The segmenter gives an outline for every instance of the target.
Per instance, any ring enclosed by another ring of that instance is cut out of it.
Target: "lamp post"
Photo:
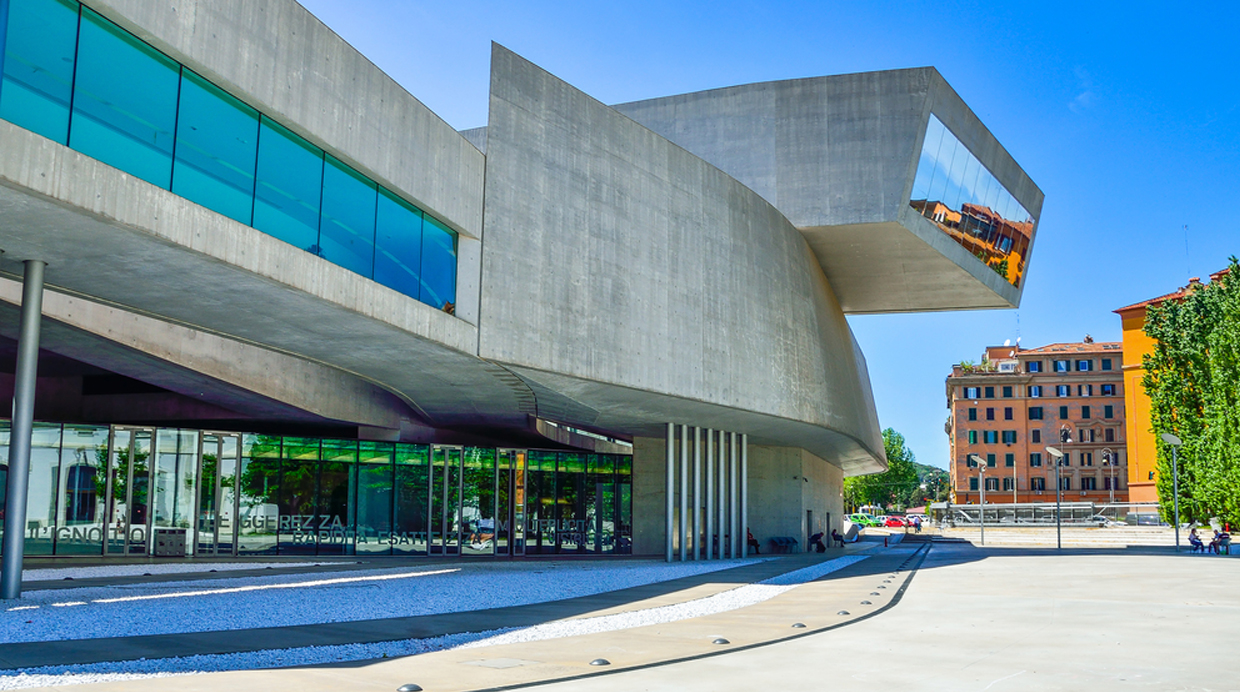
[[[976,454],[970,454],[968,458],[978,465],[978,473],[980,493],[980,543],[984,547],[985,509],[985,484],[984,473],[987,467],[987,463]]]
[[[1173,493],[1175,532],[1176,552],[1180,551],[1180,525],[1178,495],[1178,447],[1182,445],[1182,440],[1176,435],[1169,433],[1164,433],[1159,437],[1166,443],[1172,446],[1173,454]]]
[[[1116,481],[1116,476],[1114,466],[1114,462],[1115,456],[1113,451],[1109,447],[1101,449],[1101,453],[1103,458],[1103,465],[1108,467],[1108,475],[1110,479],[1109,487],[1110,491],[1110,504],[1114,505],[1114,496]]]
[[[1065,454],[1056,447],[1047,446],[1045,451],[1054,459],[1056,468],[1056,484],[1057,488],[1056,505],[1057,549],[1062,549],[1061,534],[1061,513],[1060,509],[1061,499],[1061,492],[1060,467]]]

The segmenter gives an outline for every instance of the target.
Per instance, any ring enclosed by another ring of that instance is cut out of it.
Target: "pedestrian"
[[[915,529],[915,533],[921,533],[922,524],[920,516],[913,516],[913,525]]]
[[[810,544],[818,553],[822,553],[826,551],[826,547],[822,540],[824,533],[820,531],[811,536],[809,540]]]

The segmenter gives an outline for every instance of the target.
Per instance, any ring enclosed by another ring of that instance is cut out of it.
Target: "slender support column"
[[[705,470],[705,497],[706,501],[705,516],[705,560],[712,560],[716,558],[715,551],[714,533],[715,525],[714,519],[715,503],[715,475],[714,470],[716,462],[715,455],[715,437],[716,431],[712,429],[706,429]]]
[[[739,526],[740,519],[739,514],[738,487],[739,474],[738,469],[738,441],[736,432],[729,432],[729,517],[731,532],[730,548],[732,557],[739,557],[745,555],[741,547],[746,545],[744,538],[741,534],[745,529]]]
[[[667,423],[665,464],[666,472],[666,495],[665,528],[666,561],[671,562],[673,558],[674,504],[674,446],[675,432],[674,423]]]
[[[693,534],[691,559],[698,560],[701,553],[702,529],[701,523],[702,505],[702,429],[698,427],[693,427],[693,486],[692,509],[692,528]]]
[[[726,491],[727,485],[727,472],[725,460],[726,456],[726,432],[719,431],[715,462],[717,469],[717,501],[716,512],[718,543],[717,553],[721,559],[730,556],[725,539],[727,532],[727,495]]]
[[[25,264],[11,426],[10,455],[7,479],[2,562],[0,566],[0,600],[20,598],[33,418],[42,309],[44,262],[36,260],[25,260]]]
[[[679,558],[682,563],[687,559],[688,521],[688,484],[689,430],[687,425],[681,424],[680,429],[680,469],[679,490],[680,508],[678,525],[679,547]]]
[[[747,484],[748,450],[748,435],[743,433],[740,437],[740,461],[739,482],[740,486],[739,503],[741,527],[746,536],[742,545],[742,556],[748,556],[748,542],[747,538],[749,525],[748,520],[747,502],[748,498]]]

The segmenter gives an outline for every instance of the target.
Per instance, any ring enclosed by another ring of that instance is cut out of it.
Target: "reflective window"
[[[456,267],[456,235],[440,222],[428,216],[424,220],[422,244],[422,264],[420,301],[452,313],[455,307]]]
[[[172,182],[172,192],[247,225],[252,222],[259,116],[256,111],[189,70],[184,70],[181,83],[175,160]]]
[[[322,440],[322,462],[319,467],[318,488],[318,498],[311,524],[317,536],[317,555],[335,555],[354,554],[356,527],[356,510],[357,441]]]
[[[331,262],[368,277],[372,276],[374,267],[376,207],[376,184],[328,155],[323,175],[322,211],[319,232],[320,255]]]
[[[428,549],[429,451],[424,445],[398,444],[395,450],[396,465],[395,470],[395,490],[396,500],[394,521],[393,550],[394,554],[425,555]]]
[[[198,491],[198,433],[194,431],[160,429],[156,433],[155,456],[151,481],[149,503],[153,529],[158,533],[160,529],[175,529],[177,534],[185,536],[184,531],[192,527]],[[183,551],[177,554],[189,554],[194,546],[186,539]]]
[[[357,473],[356,530],[356,553],[387,554],[391,552],[393,532],[392,527],[393,493],[394,488],[393,465],[394,444],[364,441],[359,443],[359,464]]]
[[[378,198],[374,268],[374,280],[407,295],[420,297],[420,273],[421,269],[423,213],[386,190],[381,189]]]
[[[243,444],[245,449],[242,457],[238,517],[238,554],[275,554],[277,533],[280,517],[278,501],[280,474],[281,438],[268,436],[248,436]]]
[[[461,511],[462,537],[461,554],[466,555],[491,555],[495,553],[496,537],[496,457],[494,449],[466,448],[464,452],[462,478],[462,507]]]
[[[58,525],[56,551],[57,555],[80,554],[98,555],[102,553],[105,529],[105,495],[108,428],[99,426],[65,425],[59,454],[64,481],[61,485],[58,507]]]
[[[911,196],[910,205],[1011,283],[1019,287],[1032,239],[1035,220],[1013,196],[933,113],[929,119]]]
[[[170,183],[179,79],[179,65],[87,8],[83,8],[73,96],[73,114],[69,142],[72,148],[167,190]]]
[[[7,30],[0,34],[4,42],[0,59],[3,69],[3,81],[0,85],[0,117],[62,144],[67,142],[69,123],[69,111],[78,28],[78,4],[69,0],[26,0],[21,2],[0,3],[0,29],[4,28],[3,6],[8,3]]]
[[[318,231],[323,172],[323,152],[285,128],[264,117],[261,123],[258,152],[256,197],[254,208],[254,227],[277,238],[304,250],[319,254]]]

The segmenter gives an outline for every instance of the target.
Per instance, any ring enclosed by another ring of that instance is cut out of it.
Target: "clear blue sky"
[[[1207,276],[1240,251],[1240,3],[1192,3],[800,2],[478,2],[438,3],[389,0],[304,0],[310,10],[456,129],[486,125],[490,41],[499,42],[607,104],[751,82],[930,65],[938,69],[1046,194],[1020,310],[855,317],[849,319],[868,359],[881,425],[900,430],[921,462],[945,467],[948,454],[944,381],[952,362],[979,358],[984,346],[1019,337],[1025,347],[1082,339],[1120,340],[1120,322],[1113,309],[1174,290],[1192,276]]]

